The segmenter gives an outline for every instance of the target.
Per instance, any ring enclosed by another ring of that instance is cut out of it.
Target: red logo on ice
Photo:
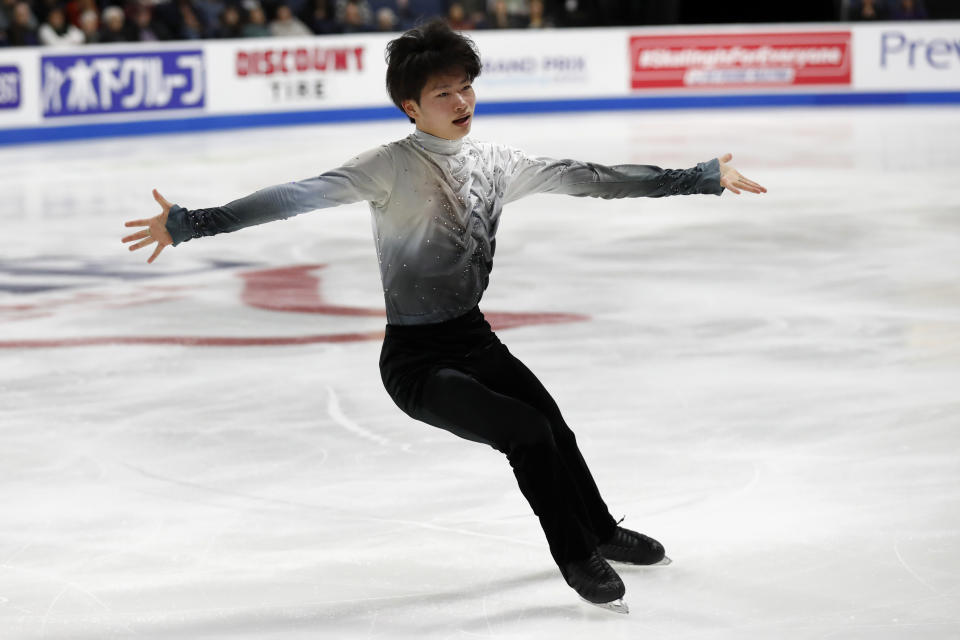
[[[328,302],[324,294],[320,273],[325,265],[317,264],[255,270],[239,274],[245,281],[241,300],[249,306],[270,311],[315,314],[348,318],[379,318],[385,321],[383,308],[351,307]],[[343,325],[354,329],[346,332],[299,335],[233,335],[203,336],[151,335],[88,335],[42,338],[32,337],[0,340],[0,349],[45,348],[129,344],[202,346],[266,346],[353,342],[383,339],[383,331],[364,329],[364,324],[347,321]],[[77,292],[66,298],[51,298],[18,304],[0,304],[0,322],[43,318],[62,308],[69,310],[96,307],[117,308],[136,305],[176,302],[189,295],[184,286],[155,286],[138,288],[136,292],[125,289],[113,292]],[[586,321],[588,316],[577,314],[549,312],[491,312],[484,315],[496,331],[518,327]],[[19,267],[13,272],[36,275],[37,269]],[[93,269],[91,273],[117,277],[123,274]],[[217,268],[226,268],[228,263],[222,263]],[[28,293],[29,287],[20,290]]]
[[[630,40],[630,49],[632,74],[631,83],[633,89],[674,88],[722,88],[758,86],[825,85],[849,85],[851,81],[851,32],[791,32],[693,35],[633,36]]]

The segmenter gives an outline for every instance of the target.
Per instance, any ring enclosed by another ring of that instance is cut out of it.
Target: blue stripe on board
[[[508,114],[624,110],[826,106],[909,105],[960,104],[960,91],[947,92],[905,92],[731,95],[634,96],[603,98],[502,102],[482,102],[477,111],[482,114]],[[207,116],[130,122],[94,123],[75,125],[13,129],[0,129],[0,145],[108,137],[274,126],[379,120],[403,117],[395,107],[365,108],[254,114]]]

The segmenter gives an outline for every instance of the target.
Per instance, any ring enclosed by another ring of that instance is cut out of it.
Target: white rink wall
[[[879,24],[759,25],[471,32],[482,53],[484,72],[476,83],[484,113],[732,106],[808,106],[846,104],[960,103],[960,21]],[[73,49],[15,48],[0,50],[0,144],[209,129],[403,117],[388,101],[383,85],[385,44],[397,34],[362,34],[310,38],[225,40],[88,46]]]

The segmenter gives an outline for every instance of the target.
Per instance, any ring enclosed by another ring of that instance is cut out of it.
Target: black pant
[[[477,307],[463,316],[438,324],[407,326],[388,325],[379,363],[385,388],[398,406],[411,417],[451,432],[463,438],[490,445],[507,456],[521,490],[538,517],[549,543],[551,553],[558,564],[586,558],[598,544],[611,536],[616,526],[577,446],[575,436],[564,421],[558,407],[535,375],[506,349],[493,332]]]

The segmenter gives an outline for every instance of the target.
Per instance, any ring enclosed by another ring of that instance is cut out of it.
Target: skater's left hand
[[[732,154],[728,153],[718,158],[721,176],[720,182],[722,186],[736,194],[740,194],[742,190],[754,193],[766,193],[767,189],[755,182],[744,177],[734,168],[728,164],[732,158]]]

